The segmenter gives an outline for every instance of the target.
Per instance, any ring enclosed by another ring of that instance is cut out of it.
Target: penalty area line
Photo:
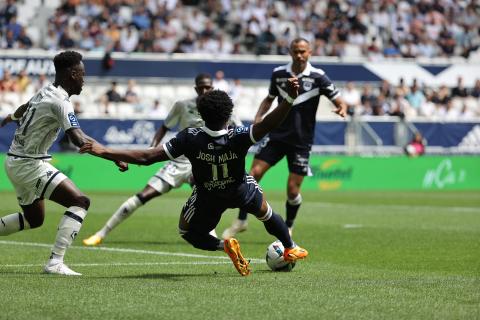
[[[123,248],[101,247],[90,247],[76,246],[72,246],[68,249],[74,249],[94,251],[105,251],[110,252],[129,253],[140,254],[153,255],[170,256],[183,257],[194,258],[209,259],[230,260],[230,258],[225,256],[221,256],[205,255],[195,254],[176,252],[167,252],[150,250],[146,250]],[[41,243],[36,243],[16,241],[7,241],[1,240],[0,244],[17,246],[38,247],[46,248],[50,248],[53,246],[51,244]],[[250,262],[264,262],[264,259],[250,259]]]

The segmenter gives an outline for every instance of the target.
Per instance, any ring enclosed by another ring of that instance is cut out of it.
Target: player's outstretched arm
[[[338,97],[332,101],[334,103],[335,107],[335,109],[331,112],[333,112],[344,118],[346,117],[347,113],[347,105],[344,100],[340,97]]]
[[[87,135],[79,128],[72,128],[68,130],[67,129],[66,134],[67,134],[74,145],[80,148],[90,141],[95,141],[95,140]],[[120,161],[114,161],[117,166],[118,166],[119,170],[123,172],[128,170],[128,164],[124,162]]]
[[[0,127],[4,127],[6,125],[11,122],[16,121],[22,117],[28,107],[28,102],[24,104],[17,108],[15,112],[6,116],[2,121],[0,124]]]
[[[127,150],[115,149],[109,148],[93,140],[85,142],[78,152],[83,153],[87,153],[107,159],[116,161],[120,161],[134,164],[145,165],[150,165],[154,163],[164,161],[169,159],[162,145],[155,148],[150,149],[138,150]]]
[[[290,110],[292,104],[294,100],[298,95],[298,90],[299,86],[297,78],[289,78],[287,82],[287,86],[286,91],[288,93],[288,97],[284,98],[283,100],[275,109],[259,122],[253,125],[252,132],[253,138],[257,141],[264,137],[268,133],[273,129],[282,123]]]
[[[254,123],[258,123],[262,120],[263,116],[267,113],[271,106],[275,98],[271,98],[270,96],[266,96],[262,101],[256,114],[254,119]]]
[[[160,143],[161,141],[164,137],[166,133],[169,129],[164,125],[162,125],[157,131],[155,134],[153,139],[150,145],[150,147],[157,147]]]

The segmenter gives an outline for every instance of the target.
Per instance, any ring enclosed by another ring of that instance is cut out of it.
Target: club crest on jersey
[[[68,114],[68,118],[71,126],[74,127],[79,127],[79,124],[77,119],[74,113],[73,112]]]
[[[309,81],[305,81],[308,79],[304,79],[302,84],[304,91],[310,91],[312,89],[313,85],[313,83]]]

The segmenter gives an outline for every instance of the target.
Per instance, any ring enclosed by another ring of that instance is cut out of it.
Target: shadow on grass
[[[152,273],[132,275],[120,275],[108,277],[109,276],[103,277],[89,277],[90,279],[94,278],[99,279],[110,279],[114,278],[119,279],[138,279],[155,280],[180,281],[190,278],[206,278],[219,277],[223,278],[228,277],[241,276],[233,272],[231,273],[208,272],[210,273],[197,273],[193,274],[185,273],[180,274],[178,273]]]

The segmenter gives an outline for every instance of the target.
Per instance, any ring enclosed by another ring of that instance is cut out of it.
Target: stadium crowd
[[[16,0],[8,0],[0,11],[1,27],[0,48],[23,48],[38,47],[54,51],[70,48],[78,48],[89,51],[237,54],[287,54],[290,40],[299,36],[306,38],[313,44],[315,56],[361,56],[377,59],[393,57],[434,57],[469,56],[471,52],[477,50],[480,44],[480,6],[477,1],[427,0],[404,1],[384,0],[331,0],[327,1],[305,0],[276,1],[270,0],[211,0],[207,1],[191,0],[64,0],[49,19],[47,32],[34,42],[25,31],[25,27],[17,22]]]
[[[239,54],[288,54],[288,45],[293,38],[300,36],[309,40],[312,45],[314,56],[361,56],[375,60],[396,57],[406,58],[468,56],[480,46],[480,5],[477,1],[426,0],[404,1],[382,0],[332,0],[326,1],[304,0],[275,1],[271,0],[211,0],[207,1],[183,0],[63,0],[49,18],[46,33],[37,39],[30,38],[26,28],[16,20],[20,12],[17,7],[21,1],[7,0],[0,8],[0,49],[42,48],[51,51],[73,48],[87,51],[112,52],[132,52]],[[348,83],[341,89],[351,115],[391,115],[411,117],[420,116],[438,119],[460,119],[480,115],[480,80],[471,88],[465,88],[460,77],[456,88],[441,87],[435,88],[423,83],[391,84],[385,81],[381,85]],[[131,103],[135,113],[163,118],[167,111],[161,96],[146,99],[138,90],[134,82],[126,86],[113,84],[108,92],[96,93],[95,101],[101,114],[108,116],[118,103]],[[0,70],[0,102],[9,103],[8,94],[14,92],[23,96],[30,86],[37,90],[49,80],[44,76],[33,80],[24,72],[14,76],[7,70]],[[247,90],[237,79],[227,83],[221,70],[216,76],[216,87],[228,91],[234,100]]]
[[[436,88],[426,86],[415,81],[410,86],[401,81],[395,85],[383,80],[378,86],[370,83],[357,84],[351,81],[341,87],[341,93],[349,108],[349,115],[394,116],[411,118],[418,117],[424,117],[435,120],[459,120],[480,117],[480,79],[477,80],[473,88],[465,88],[463,80],[460,76],[456,87],[450,88],[443,86]],[[156,118],[164,118],[168,111],[167,106],[160,95],[153,97],[146,97],[140,92],[139,85],[131,79],[125,84],[111,83],[109,88],[94,97],[94,103],[98,109],[97,115],[110,116],[118,116],[122,111],[117,109],[124,104],[130,104],[137,115]],[[47,83],[48,79],[43,75],[37,78],[31,79],[25,72],[21,72],[18,76],[12,75],[6,69],[0,76],[0,104],[15,106],[7,97],[13,93],[26,98],[27,92],[37,91]],[[214,87],[228,92],[234,102],[238,102],[248,88],[244,87],[238,78],[228,82],[224,77],[223,72],[219,70],[214,77]],[[89,116],[89,110],[83,110],[88,104],[87,100],[82,102],[83,95],[81,95],[74,101],[76,112],[80,114],[85,111],[84,116]],[[10,111],[0,106],[0,115]]]

